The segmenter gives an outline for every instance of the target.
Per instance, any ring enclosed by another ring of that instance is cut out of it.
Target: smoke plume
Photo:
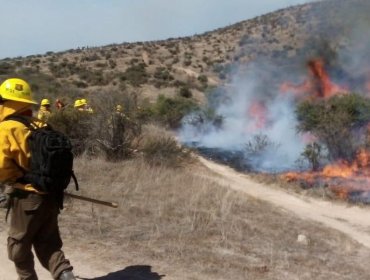
[[[181,140],[185,144],[197,147],[206,147],[211,149],[241,153],[247,165],[257,171],[280,172],[290,170],[297,170],[297,162],[306,145],[312,140],[312,136],[299,134],[296,128],[298,123],[295,112],[298,102],[309,99],[326,99],[338,94],[353,92],[365,95],[370,93],[370,36],[368,15],[370,11],[369,1],[358,0],[354,1],[326,1],[314,4],[316,8],[312,10],[311,16],[321,22],[317,30],[311,30],[312,34],[308,36],[306,47],[310,46],[311,56],[292,57],[291,62],[284,61],[285,65],[290,65],[286,69],[301,69],[302,71],[283,72],[278,63],[270,58],[260,58],[249,64],[237,67],[230,82],[209,95],[207,112],[213,112],[208,117],[206,113],[194,113],[184,118],[182,130],[178,133]],[[340,14],[335,11],[341,4]],[[297,64],[302,67],[293,66],[290,64]]]
[[[272,73],[276,70],[271,66],[261,67],[255,64],[249,66],[247,70],[239,71],[234,77],[231,83],[223,89],[223,99],[216,101],[211,99],[209,104],[213,104],[215,115],[222,117],[221,125],[210,120],[194,121],[199,119],[194,114],[186,117],[183,123],[183,128],[180,132],[180,138],[185,143],[199,147],[217,148],[226,151],[238,151],[243,153],[247,162],[255,170],[275,172],[292,169],[304,146],[304,142],[301,136],[296,133],[295,101],[292,96],[280,94],[278,88],[268,81],[273,81]],[[211,93],[210,99],[214,98]]]

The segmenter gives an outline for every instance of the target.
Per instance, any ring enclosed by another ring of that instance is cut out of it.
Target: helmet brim
[[[15,101],[25,103],[31,104],[38,105],[38,102],[37,102],[33,100],[29,100],[20,98],[14,97],[9,98],[3,97],[4,100]]]

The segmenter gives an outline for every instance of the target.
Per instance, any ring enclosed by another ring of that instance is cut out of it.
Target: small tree
[[[163,124],[172,128],[176,128],[180,126],[181,121],[184,116],[194,110],[198,107],[194,101],[188,98],[181,97],[171,98],[166,97],[162,95],[160,95],[157,100],[155,104],[151,107],[152,117],[156,120]]]
[[[370,99],[361,96],[356,94],[346,94],[348,95],[335,96],[327,100],[313,101],[306,101],[302,103],[297,107],[296,112],[299,121],[298,130],[302,132],[309,132],[315,136],[327,147],[329,159],[335,160],[338,159],[352,160],[355,156],[358,149],[362,144],[363,139],[359,139],[357,131],[365,129],[370,120]]]
[[[318,171],[320,167],[320,160],[324,157],[321,145],[316,142],[314,142],[307,145],[306,146],[304,150],[301,154],[301,160],[303,161],[307,161],[310,166],[312,171]]]

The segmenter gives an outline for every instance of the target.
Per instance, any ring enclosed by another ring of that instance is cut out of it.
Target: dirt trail
[[[79,250],[74,250],[67,246],[64,249],[68,258],[70,259],[73,265],[77,268],[74,273],[82,278],[93,279],[96,277],[101,277],[106,275],[109,273],[96,268],[93,264],[83,257],[82,258]],[[12,262],[8,260],[7,256],[6,241],[7,235],[5,231],[1,231],[0,234],[0,280],[7,280],[18,279]],[[40,280],[52,279],[49,273],[43,268],[36,259],[36,270]],[[113,268],[111,271],[115,271]]]
[[[284,192],[284,191],[265,186],[259,183],[253,181],[246,175],[238,172],[226,166],[201,158],[201,162],[210,169],[221,176],[221,178],[215,177],[214,180],[235,190],[243,192],[250,196],[257,198],[294,213],[302,219],[309,219],[323,224],[328,227],[335,229],[344,233],[366,247],[370,249],[370,209],[366,208],[361,208],[357,206],[349,206],[342,203],[336,203],[314,199]]]

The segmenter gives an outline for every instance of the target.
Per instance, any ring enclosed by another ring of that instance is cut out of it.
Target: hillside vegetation
[[[329,0],[289,8],[241,22],[203,34],[182,38],[172,38],[160,41],[114,44],[99,47],[91,46],[82,46],[78,48],[56,53],[51,52],[24,57],[7,58],[0,61],[0,79],[16,75],[30,80],[38,99],[59,97],[70,103],[76,98],[82,96],[90,96],[98,92],[133,92],[138,94],[141,103],[152,102],[160,94],[171,97],[179,95],[202,102],[207,94],[213,88],[228,82],[236,65],[244,65],[262,58],[283,65],[293,65],[306,56],[309,57],[318,53],[333,54],[336,50],[348,47],[351,27],[355,19],[361,18],[361,11],[369,10],[367,0]]]

